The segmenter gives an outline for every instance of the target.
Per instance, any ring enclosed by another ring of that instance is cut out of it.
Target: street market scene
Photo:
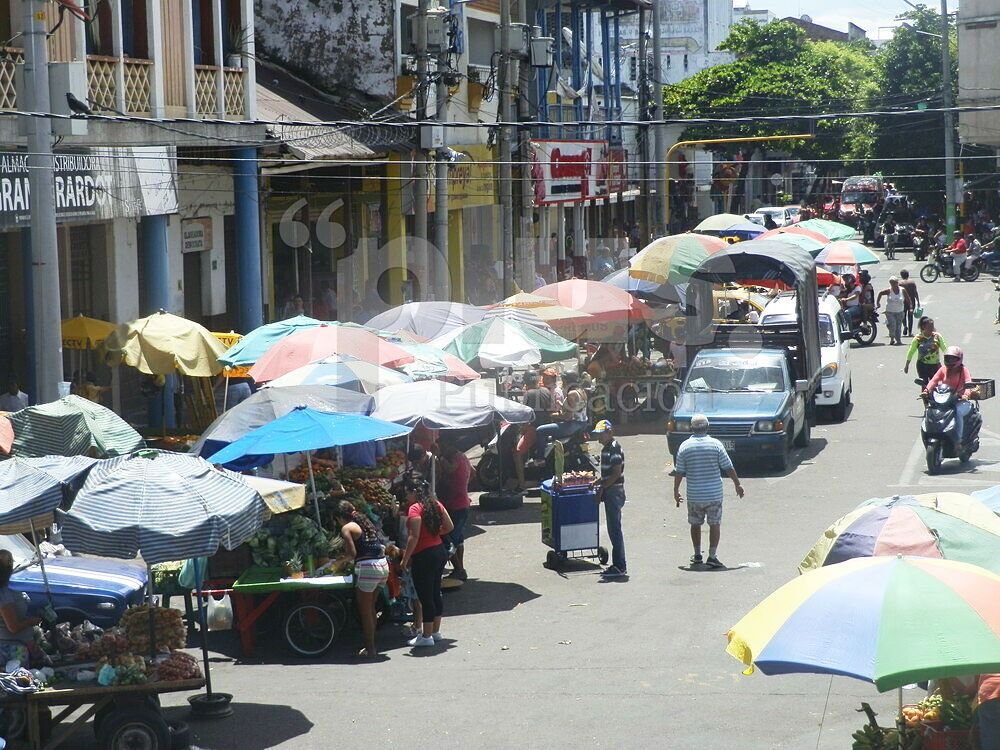
[[[1000,29],[992,0],[935,3],[800,0],[381,0],[307,4],[270,0],[0,0],[0,379],[0,750],[205,750],[435,745],[439,747],[1000,750],[1000,346],[1000,104],[981,92],[1000,91]]]

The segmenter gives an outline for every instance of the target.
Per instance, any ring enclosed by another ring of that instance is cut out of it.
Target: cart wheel
[[[0,707],[0,737],[10,740],[21,739],[25,734],[27,726],[27,713],[25,709],[12,706]]]
[[[169,726],[158,713],[146,708],[117,709],[107,715],[101,725],[97,738],[97,743],[100,750],[171,750],[171,739]]]
[[[597,551],[598,553],[598,558],[599,562],[603,565],[607,564],[609,560],[609,553],[607,549],[603,546],[599,546]]]
[[[286,642],[293,652],[307,658],[317,658],[326,653],[332,646],[338,632],[338,626],[334,615],[327,609],[316,604],[301,604],[291,610],[285,620],[284,633]]]
[[[547,551],[546,560],[546,565],[550,568],[555,569],[559,567],[561,562],[561,557],[553,550]]]
[[[191,734],[189,726],[185,723],[181,721],[170,720],[167,722],[170,734],[171,750],[189,750],[191,743]]]

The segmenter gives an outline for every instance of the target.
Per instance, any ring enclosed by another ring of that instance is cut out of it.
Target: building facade
[[[959,86],[958,107],[991,107],[1000,103],[1000,58],[994,53],[1000,43],[1000,12],[996,3],[989,0],[963,0],[958,9]],[[1000,148],[1000,111],[986,110],[978,112],[963,112],[959,114],[959,135],[962,142]]]

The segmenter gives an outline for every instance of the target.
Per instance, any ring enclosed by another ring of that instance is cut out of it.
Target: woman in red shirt
[[[432,646],[441,641],[440,629],[443,610],[443,600],[441,592],[441,579],[449,556],[442,537],[454,530],[454,525],[445,507],[430,495],[430,485],[421,478],[407,477],[404,485],[406,490],[408,542],[400,564],[403,570],[411,568],[413,582],[422,606],[423,622],[423,632],[409,641],[409,645],[416,647]]]
[[[961,441],[964,430],[964,421],[972,409],[969,398],[976,398],[978,392],[974,389],[967,388],[967,384],[972,380],[970,372],[964,365],[964,352],[960,347],[952,346],[947,349],[943,359],[944,363],[930,380],[922,394],[925,399],[941,384],[948,386],[960,396],[960,400],[956,406],[958,440]]]

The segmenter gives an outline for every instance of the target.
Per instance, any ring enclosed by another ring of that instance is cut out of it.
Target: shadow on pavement
[[[530,523],[535,524],[540,523],[541,515],[541,506],[540,501],[525,501],[519,508],[499,511],[485,511],[476,506],[472,507],[469,522],[487,530],[489,526],[526,524]]]
[[[234,698],[232,705],[234,712],[229,718],[221,720],[198,720],[193,718],[189,709],[185,707],[164,709],[165,716],[170,719],[182,720],[190,726],[192,735],[192,744],[207,750],[222,750],[239,746],[259,748],[274,747],[309,733],[314,725],[303,713],[289,706],[240,702],[238,693]]]
[[[793,473],[800,465],[812,463],[828,445],[826,438],[813,437],[808,447],[803,449],[794,449],[791,455],[791,459],[787,468],[783,470],[779,470],[772,464],[762,461],[758,461],[751,464],[737,458],[735,461],[737,470],[741,475],[747,478],[768,478],[784,477]]]
[[[445,618],[450,616],[492,613],[509,611],[524,603],[537,599],[540,595],[521,585],[516,583],[485,581],[470,579],[460,592],[447,596],[445,603]]]

